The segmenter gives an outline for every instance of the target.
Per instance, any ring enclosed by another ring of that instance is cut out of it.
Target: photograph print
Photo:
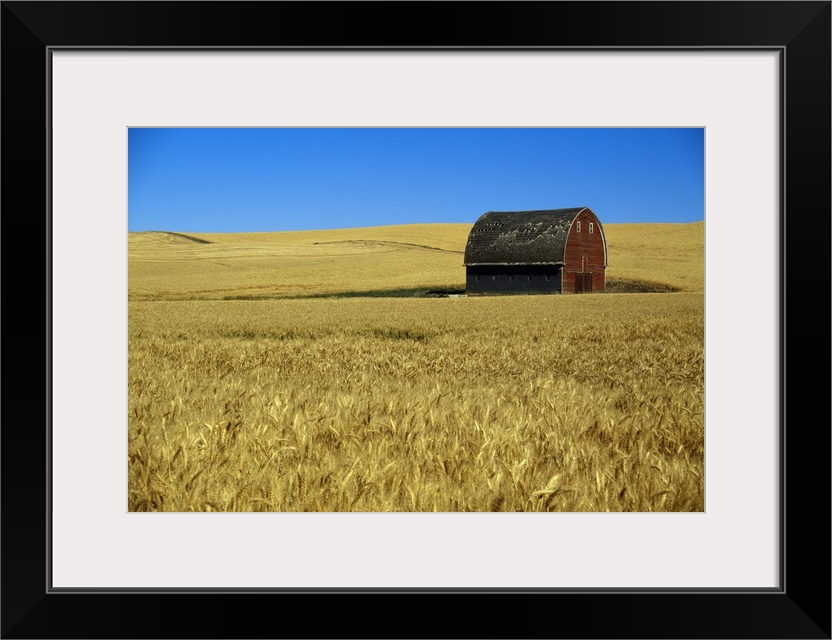
[[[128,510],[137,512],[704,512],[704,128],[129,128],[128,144]]]

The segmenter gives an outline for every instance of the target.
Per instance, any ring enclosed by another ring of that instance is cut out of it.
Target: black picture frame
[[[830,638],[830,473],[829,344],[830,155],[830,2],[425,2],[421,3],[169,2],[2,2],[0,43],[2,47],[2,293],[3,301],[2,428],[0,432],[2,536],[1,542],[2,638],[327,637]],[[784,87],[781,96],[781,332],[781,583],[778,589],[743,590],[523,591],[356,590],[155,592],[148,591],[59,593],[50,589],[48,571],[49,511],[50,341],[49,65],[50,51],[61,47],[96,48],[154,47],[163,48],[462,48],[471,50],[545,48],[778,50]]]

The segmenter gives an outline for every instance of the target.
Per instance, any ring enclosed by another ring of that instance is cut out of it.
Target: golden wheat
[[[129,311],[128,504],[131,511],[696,511],[704,510],[704,405],[703,224],[687,225],[607,225],[610,256],[609,281],[651,283],[683,293],[467,298],[294,299],[298,296],[365,290],[463,286],[462,254],[470,225],[424,225],[267,234],[129,234]]]
[[[646,511],[702,511],[704,502],[703,337],[701,294],[621,294],[600,296],[547,296],[490,298],[131,302],[129,341],[129,506],[131,510],[310,511],[483,511],[493,510]]]

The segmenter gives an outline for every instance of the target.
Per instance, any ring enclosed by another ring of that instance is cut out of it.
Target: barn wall
[[[605,288],[605,266],[604,241],[601,227],[597,218],[591,211],[585,210],[574,220],[570,229],[566,244],[563,286],[563,293],[574,293],[576,281],[579,273],[592,273],[592,292],[603,292]],[[589,223],[594,223],[593,233],[589,233]],[[576,230],[580,221],[581,231]]]
[[[561,293],[561,267],[557,265],[491,265],[487,266],[467,266],[466,289],[468,294],[527,293]]]

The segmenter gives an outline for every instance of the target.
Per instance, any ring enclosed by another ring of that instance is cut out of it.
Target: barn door
[[[583,273],[582,276],[584,281],[583,284],[583,293],[591,293],[593,289],[592,286],[592,273]]]

